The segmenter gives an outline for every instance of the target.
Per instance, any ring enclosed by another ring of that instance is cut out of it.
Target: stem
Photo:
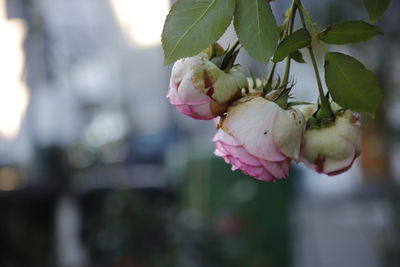
[[[230,49],[235,49],[240,43],[239,39],[236,39],[235,43],[233,45]]]
[[[295,16],[296,11],[297,9],[296,0],[293,0],[293,1],[290,8],[289,22],[287,22],[286,28],[284,34],[282,38],[282,40],[286,37],[293,32],[293,27]],[[290,57],[288,57],[286,64],[284,78],[281,84],[282,85],[287,84],[288,82],[290,70],[290,65],[291,65],[290,61]],[[275,71],[277,63],[275,62],[274,62],[268,76],[267,83],[268,84],[272,82],[273,75]],[[264,94],[266,93],[264,89]]]
[[[267,82],[265,87],[264,85],[263,92],[263,96],[265,96],[269,91],[270,87],[267,86],[271,83],[273,77],[273,73],[274,74],[277,63],[275,62],[274,62],[270,71],[268,75],[268,77]]]
[[[272,80],[273,74],[275,71],[275,69],[277,64],[278,63],[274,62],[268,76],[267,84],[271,82]]]
[[[308,48],[309,53],[311,58],[313,67],[317,81],[318,89],[320,97],[321,104],[321,108],[317,114],[317,118],[322,118],[333,117],[333,113],[330,106],[328,99],[325,97],[322,84],[320,77],[316,60],[313,50],[312,46],[311,44]],[[302,8],[298,8],[300,9],[299,10],[301,21],[303,26],[307,31],[307,27],[306,25]],[[297,6],[301,7],[302,4],[301,4],[300,0],[297,0]]]
[[[281,83],[282,86],[286,85],[287,83],[288,85],[290,71],[291,63],[291,58],[289,57],[287,57],[285,69],[284,77]]]
[[[294,21],[296,14],[297,9],[296,0],[293,0],[291,7],[291,10],[289,18],[289,22],[285,31],[285,34],[283,38],[293,33],[293,27]],[[282,81],[281,85],[285,85],[288,83],[290,71],[291,63],[291,59],[289,55],[287,58],[285,69],[284,77]]]

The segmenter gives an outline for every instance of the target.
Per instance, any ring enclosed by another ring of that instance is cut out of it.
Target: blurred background
[[[164,67],[160,38],[163,22],[172,2],[167,0],[0,0],[0,267],[136,267],[167,266],[190,267],[204,266],[295,267],[389,267],[400,266],[400,49],[400,0],[393,0],[386,15],[378,24],[386,32],[369,43],[329,49],[351,54],[378,74],[384,98],[375,120],[363,116],[363,153],[350,171],[335,177],[314,174],[301,164],[293,164],[289,179],[269,183],[261,182],[230,170],[229,166],[212,154],[214,126],[212,122],[194,121],[177,112],[165,99],[171,66]],[[369,18],[360,1],[308,0],[303,2],[320,27],[342,20]],[[311,65],[294,64],[292,74],[297,83],[293,93],[301,100],[315,102],[318,95]],[[265,73],[265,67],[250,59],[243,49],[239,58],[245,72]],[[282,21],[284,10],[290,5],[288,0],[271,2],[278,21]],[[230,27],[220,42],[225,46],[236,38]]]

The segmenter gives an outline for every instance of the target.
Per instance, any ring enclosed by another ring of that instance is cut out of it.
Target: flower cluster
[[[180,59],[174,64],[167,96],[171,104],[175,106],[180,112],[195,119],[205,120],[218,119],[217,131],[213,139],[215,146],[214,154],[223,158],[225,162],[232,165],[232,170],[240,170],[245,174],[264,181],[271,181],[288,177],[291,160],[302,162],[312,170],[329,175],[336,175],[349,169],[360,154],[360,116],[350,110],[342,108],[331,102],[332,115],[330,119],[321,121],[316,115],[320,106],[314,105],[306,105],[299,108],[288,108],[287,96],[283,106],[278,100],[281,92],[288,92],[280,89],[270,90],[268,94],[255,90],[251,87],[264,86],[264,84],[255,80],[250,84],[238,67],[233,65],[229,68],[223,69],[211,60],[209,53],[203,52],[193,57]]]

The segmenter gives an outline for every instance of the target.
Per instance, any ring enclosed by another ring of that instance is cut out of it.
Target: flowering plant
[[[291,160],[302,162],[312,170],[329,175],[336,175],[349,169],[361,152],[360,143],[361,127],[359,113],[367,113],[374,116],[379,104],[381,95],[375,75],[356,59],[343,53],[329,51],[327,44],[341,45],[363,42],[383,33],[379,27],[361,20],[340,22],[327,26],[325,30],[319,32],[316,25],[300,0],[293,0],[286,12],[282,24],[278,27],[270,5],[271,1],[247,0],[177,0],[166,19],[162,36],[162,41],[166,65],[176,61],[173,67],[168,94],[169,101],[182,113],[196,119],[207,119],[220,118],[214,139],[216,155],[222,157],[234,170],[238,169],[257,179],[268,181],[284,178],[288,175]],[[317,104],[294,108],[304,102],[291,102],[293,84],[289,80],[292,61],[307,63],[303,57],[303,49],[307,51],[314,71],[319,97]],[[262,63],[272,62],[269,72],[263,79],[253,77],[246,79],[235,62],[236,57],[242,47],[256,60]],[[379,20],[389,5],[390,0],[362,0],[372,23]],[[231,18],[239,40],[230,48],[225,51],[216,43],[231,22]],[[323,88],[315,52],[316,47],[324,52],[324,69],[326,89]],[[276,70],[276,66],[286,59],[286,65],[282,80]],[[301,27],[295,30],[294,23],[297,15],[300,19]]]

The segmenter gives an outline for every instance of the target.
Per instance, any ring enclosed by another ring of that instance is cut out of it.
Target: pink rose
[[[193,57],[180,59],[173,66],[167,98],[180,112],[195,119],[208,120],[222,114],[226,111],[233,100],[240,96],[240,89],[247,86],[247,81],[245,76],[235,67],[231,68],[228,73],[224,72],[208,59],[207,53],[201,53]]]
[[[350,168],[355,160],[360,154],[360,141],[361,127],[359,114],[353,112],[347,109],[338,112],[335,119],[335,122],[327,127],[307,129],[304,134],[301,152],[301,160],[309,168],[319,173],[323,173],[329,175],[336,175],[342,173]],[[309,117],[315,112],[316,106],[306,106],[301,108],[306,118]],[[337,111],[340,108],[333,104]]]
[[[276,104],[261,97],[248,96],[250,97],[244,97],[235,102],[221,122],[220,127],[213,139],[216,144],[215,154],[223,158],[228,163],[232,165],[232,170],[239,169],[244,173],[257,179],[265,181],[271,181],[287,177],[290,165],[290,160],[299,158],[301,138],[305,125],[303,115],[297,110],[283,110]]]

